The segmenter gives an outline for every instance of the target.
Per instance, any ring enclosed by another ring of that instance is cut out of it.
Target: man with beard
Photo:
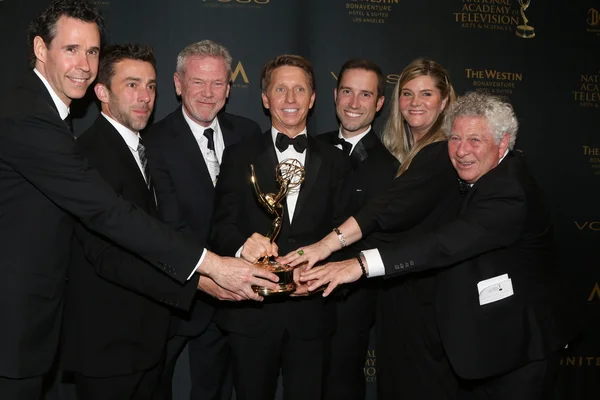
[[[160,219],[174,228],[190,231],[204,243],[208,240],[210,222],[213,212],[215,186],[218,176],[224,148],[261,133],[257,122],[222,111],[230,92],[232,56],[225,47],[210,40],[203,40],[185,47],[178,55],[174,83],[177,95],[181,97],[181,106],[163,119],[150,127],[145,138],[148,149],[149,165],[155,184]],[[230,399],[232,391],[231,374],[229,364],[229,352],[224,335],[212,320],[219,302],[203,293],[198,291],[191,313],[177,312],[173,318],[170,338],[168,342],[166,366],[160,389],[165,400],[171,398],[171,383],[177,359],[188,343],[191,387],[191,399],[210,400]]]
[[[277,280],[275,275],[235,258],[224,259],[207,250],[188,235],[179,234],[117,195],[77,149],[68,122],[72,100],[82,98],[97,75],[103,20],[91,2],[86,0],[56,0],[32,21],[29,28],[30,70],[0,98],[0,201],[2,205],[0,221],[0,305],[0,319],[5,322],[0,334],[0,398],[15,400],[39,399],[42,395],[44,378],[48,375],[56,356],[62,322],[63,303],[74,225],[77,220],[123,247],[140,255],[156,268],[182,284],[192,278],[196,271],[204,277],[201,282],[213,282],[229,290],[223,298],[262,300],[251,288],[251,284],[278,287],[261,277]]]
[[[198,281],[197,276],[182,285],[149,265],[134,255],[112,245],[80,225],[75,230],[82,247],[74,243],[65,311],[65,369],[74,371],[77,394],[82,399],[151,399],[156,388],[164,366],[164,354],[170,319],[170,306],[187,309],[191,306]],[[145,128],[153,110],[156,93],[155,59],[152,50],[145,46],[130,44],[108,46],[101,57],[95,93],[101,104],[101,113],[91,127],[80,136],[76,143],[90,163],[116,192],[152,216],[158,217],[151,173],[148,173],[145,148],[138,131]]]
[[[384,105],[385,78],[380,68],[370,60],[354,59],[344,63],[338,76],[338,84],[334,92],[337,116],[340,123],[339,129],[319,136],[319,138],[337,146],[350,158],[352,169],[348,176],[342,199],[346,200],[344,218],[355,214],[371,198],[380,190],[384,189],[393,178],[398,170],[399,162],[383,145],[371,125],[376,115]],[[365,393],[364,365],[369,341],[370,330],[375,320],[375,310],[378,282],[365,280],[334,299],[337,310],[337,330],[332,337],[330,370],[326,384],[326,399],[364,399]],[[343,251],[344,256],[357,255],[362,246],[360,242]]]

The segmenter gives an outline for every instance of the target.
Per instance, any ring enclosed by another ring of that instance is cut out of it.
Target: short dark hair
[[[110,89],[111,80],[115,73],[115,64],[124,60],[134,60],[148,62],[156,69],[156,62],[153,50],[150,46],[138,44],[115,44],[106,46],[104,50],[102,51],[99,63],[99,69],[97,79],[97,83],[103,84]]]
[[[316,90],[316,82],[313,68],[309,61],[303,57],[298,55],[281,55],[266,63],[261,74],[261,87],[263,93],[267,91],[270,85],[273,71],[279,67],[288,66],[297,67],[302,69],[307,73],[309,80],[309,85],[314,93]]]
[[[370,71],[375,73],[377,77],[377,98],[384,96],[385,90],[385,78],[379,66],[373,62],[369,60],[365,59],[352,59],[345,62],[341,68],[338,76],[338,80],[337,89],[339,90],[343,75],[347,70],[359,69],[367,71]]]
[[[47,47],[49,47],[57,32],[57,21],[63,16],[80,20],[86,22],[97,24],[101,37],[104,32],[104,19],[100,13],[89,0],[54,0],[51,5],[47,8],[30,23],[28,31],[28,38],[30,51],[29,60],[31,67],[35,67],[36,59],[33,47],[33,40],[37,36],[42,38]]]

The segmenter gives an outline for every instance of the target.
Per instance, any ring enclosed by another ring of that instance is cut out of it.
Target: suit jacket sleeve
[[[90,229],[101,234],[150,261],[154,265],[180,282],[184,283],[202,255],[203,249],[192,239],[178,234],[160,222],[150,217],[136,206],[117,196],[107,183],[102,180],[98,173],[89,167],[86,160],[76,148],[72,137],[60,119],[49,112],[40,112],[35,115],[3,120],[3,127],[0,131],[0,153],[2,160],[22,176],[59,207],[77,218]]]
[[[411,238],[407,241],[379,249],[386,271],[386,276],[391,275],[424,270],[430,268],[449,266],[495,249],[506,247],[516,242],[524,226],[527,211],[525,193],[517,180],[508,176],[501,177],[490,172],[494,176],[484,177],[472,188],[466,201],[470,201],[465,211],[454,220],[429,233]]]
[[[190,309],[197,290],[199,274],[195,274],[183,285],[167,276],[139,257],[128,251],[104,240],[77,223],[76,230],[76,236],[82,245],[87,259],[93,267],[98,276],[113,283],[167,305],[187,311]]]
[[[213,215],[211,226],[210,244],[212,249],[219,254],[233,256],[237,251],[245,242],[247,238],[240,230],[237,222],[242,205],[239,203],[244,200],[240,193],[240,189],[247,186],[247,180],[250,173],[249,166],[247,171],[243,171],[243,167],[246,163],[236,156],[239,145],[235,145],[225,149],[219,177],[215,190],[215,209]]]
[[[395,232],[402,232],[414,227],[423,220],[439,201],[443,201],[447,174],[455,174],[447,153],[447,147],[446,142],[436,142],[425,147],[415,156],[409,168],[405,173],[391,181],[387,189],[372,199],[354,216],[361,229],[363,237],[374,231]]]

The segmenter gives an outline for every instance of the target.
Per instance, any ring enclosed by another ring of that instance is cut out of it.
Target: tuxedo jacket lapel
[[[277,157],[272,140],[270,131],[264,133],[262,145],[257,155],[254,165],[255,172],[258,184],[262,193],[278,193],[279,189],[275,177],[275,168],[278,163]],[[248,164],[248,179],[250,178],[251,174],[250,166]],[[284,222],[287,217],[287,210],[284,214]],[[285,200],[284,198],[282,205],[286,208]]]
[[[353,168],[356,168],[361,162],[365,161],[368,157],[369,150],[375,145],[378,140],[375,136],[375,132],[370,131],[356,144],[350,156]]]
[[[235,131],[233,124],[231,123],[226,114],[220,114],[217,118],[221,132],[222,133],[225,147],[226,148],[232,144],[239,142],[239,133]]]
[[[183,116],[183,110],[182,110],[174,120],[173,125],[173,137],[178,141],[178,146],[181,150],[186,164],[191,166],[190,171],[191,175],[197,177],[203,187],[209,191],[214,191],[214,186],[198,143],[195,138],[190,127]]]
[[[68,129],[61,130],[62,133],[66,134],[73,139],[73,135],[66,124],[61,118],[55,103],[43,82],[40,79],[32,70],[27,74],[26,74],[21,82],[21,87],[28,91],[32,92],[43,99],[43,104],[48,107],[48,109],[52,114],[56,116],[57,120],[56,122],[60,121],[62,126]]]
[[[151,200],[152,208],[156,208],[154,194],[149,192],[145,179],[129,147],[120,134],[106,118],[100,115],[95,123],[98,129],[105,138],[109,144],[114,153],[119,165],[123,165],[122,173],[130,177],[122,180],[126,182],[134,182],[135,186],[135,190],[141,193],[148,193],[148,199]]]
[[[308,143],[305,163],[304,167],[305,171],[305,180],[301,187],[294,214],[294,221],[296,221],[308,199],[318,177],[318,173],[322,162],[322,157],[316,142],[314,138],[308,136]]]

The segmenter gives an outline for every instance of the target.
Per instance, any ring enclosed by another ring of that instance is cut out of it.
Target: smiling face
[[[101,41],[98,26],[94,23],[85,22],[77,19],[61,16],[56,23],[56,34],[52,41],[47,45],[39,35],[35,37],[33,43],[34,52],[36,57],[36,68],[46,79],[56,94],[68,107],[73,99],[83,98],[88,87],[95,80],[98,70],[99,54]]]
[[[203,57],[190,57],[185,63],[182,75],[176,72],[174,76],[174,81],[177,94],[181,96],[184,110],[189,117],[197,123],[205,127],[210,125],[218,113],[224,106],[230,91],[230,85],[227,67],[223,59],[211,56],[205,56]]]
[[[334,95],[336,106],[336,112],[341,124],[343,136],[347,138],[361,134],[370,126],[377,112],[382,108],[384,101],[384,97],[377,98],[378,80],[375,72],[359,69],[349,69],[344,72],[339,83],[339,89],[334,89]]]
[[[461,179],[471,184],[475,182],[488,172],[497,166],[500,160],[506,151],[509,143],[509,133],[504,134],[499,143],[496,143],[492,133],[487,119],[483,117],[457,117],[454,122],[448,144],[448,150],[451,161]]]
[[[427,75],[422,75],[407,82],[400,90],[399,107],[401,112],[411,129],[415,142],[425,135],[437,120],[439,116],[445,108],[448,98],[442,99],[440,90],[436,87],[434,79]]]
[[[137,60],[125,59],[114,64],[114,74],[110,80],[110,89],[102,84],[96,84],[95,91],[102,104],[102,111],[116,121],[133,131],[138,132],[145,128],[153,110],[156,93],[156,75],[155,70],[151,63]]]
[[[276,130],[290,137],[294,137],[305,128],[309,111],[313,106],[315,98],[315,94],[311,88],[308,75],[304,70],[298,67],[290,66],[282,66],[273,70],[270,81],[270,85],[262,94],[263,106],[270,110],[272,125]]]

